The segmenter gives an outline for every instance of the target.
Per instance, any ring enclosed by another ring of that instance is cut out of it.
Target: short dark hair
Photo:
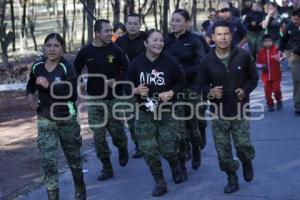
[[[276,8],[277,10],[278,6],[275,2],[268,2],[268,6],[271,5],[275,8]]]
[[[270,34],[265,34],[264,36],[263,34],[261,41],[263,42],[267,39],[271,39],[272,41],[272,38]]]
[[[300,19],[300,8],[296,8],[298,9],[293,10],[292,15],[293,16],[298,16]]]
[[[141,23],[141,16],[140,15],[135,13],[132,13],[128,15],[127,18],[127,22],[128,20],[128,18],[131,17],[137,17],[138,18],[140,23]]]
[[[219,27],[228,27],[231,33],[232,33],[232,31],[230,23],[226,21],[222,20],[218,20],[213,24],[212,28],[212,32],[214,33],[216,28]]]
[[[162,34],[160,31],[154,28],[150,29],[149,30],[145,32],[144,39],[145,42],[147,43],[148,38],[155,32],[161,33]]]
[[[45,39],[44,42],[44,46],[48,41],[49,40],[53,38],[57,39],[57,40],[61,45],[63,48],[65,44],[64,40],[60,34],[58,33],[53,32],[53,33],[48,34]]]
[[[122,23],[118,23],[114,24],[113,28],[113,32],[115,32],[119,29],[120,29],[124,32],[126,32],[126,29],[124,24]]]
[[[176,9],[173,13],[173,14],[176,13],[180,14],[185,20],[186,21],[190,21],[191,19],[190,15],[188,11],[184,9]]]
[[[108,23],[109,25],[110,21],[109,20],[103,19],[99,19],[98,21],[97,19],[94,25],[94,32],[97,32],[95,31],[100,32],[101,31],[103,27],[102,24],[104,23]]]

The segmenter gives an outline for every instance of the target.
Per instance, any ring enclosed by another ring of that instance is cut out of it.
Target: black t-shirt
[[[124,52],[128,57],[131,62],[134,58],[145,52],[144,40],[145,34],[144,32],[140,32],[140,34],[137,38],[133,39],[131,39],[129,38],[128,33],[117,39],[117,41],[115,42]]]
[[[105,84],[103,76],[107,77],[107,80],[112,79],[116,79],[116,81],[124,80],[126,72],[128,68],[128,60],[122,50],[118,46],[112,43],[107,46],[103,47],[96,47],[90,44],[83,48],[79,51],[77,56],[75,59],[74,64],[78,77],[80,74],[85,64],[88,70],[87,89],[88,94],[97,98],[102,99],[113,99],[113,93],[112,88]],[[123,87],[120,85],[118,85],[115,90],[117,95],[122,95],[123,91]]]
[[[38,104],[37,113],[42,116],[46,118],[51,120],[55,120],[55,118],[61,118],[76,114],[76,109],[75,102],[77,98],[77,78],[75,70],[71,63],[70,63],[62,57],[60,61],[55,69],[51,72],[47,71],[45,67],[45,59],[38,61],[32,65],[32,67],[29,80],[27,84],[27,94],[33,94],[38,90]],[[36,85],[36,79],[40,76],[46,77],[50,84],[48,88],[46,89],[39,85]]]
[[[156,60],[150,61],[144,53],[135,59],[130,63],[130,67],[127,74],[127,80],[132,81],[135,87],[136,87],[142,84],[149,88],[149,92],[146,98],[139,95],[137,95],[137,102],[144,105],[140,107],[141,110],[146,111],[154,112],[156,107],[161,101],[158,97],[159,93],[168,91],[173,90],[176,95],[184,86],[185,81],[179,65],[175,59],[165,53],[161,53],[161,54]],[[175,100],[175,94],[174,96],[173,101]]]

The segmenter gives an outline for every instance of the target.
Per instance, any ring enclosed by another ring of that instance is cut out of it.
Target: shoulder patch
[[[36,67],[41,64],[44,64],[44,62],[43,61],[35,63],[32,67],[32,72],[34,75]]]
[[[66,64],[60,63],[60,65],[63,69],[65,73],[66,75],[67,73],[67,67],[64,65]]]

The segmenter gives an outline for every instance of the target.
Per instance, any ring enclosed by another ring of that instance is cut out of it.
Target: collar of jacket
[[[192,33],[188,31],[185,31],[185,33],[181,35],[180,35],[178,39],[179,39],[187,37]],[[171,39],[177,39],[175,36],[175,33],[170,33],[169,36]]]
[[[229,60],[230,61],[232,57],[236,54],[237,54],[238,50],[236,46],[235,48],[232,44],[231,47],[231,51],[229,57],[230,57]],[[220,60],[220,59],[216,54],[215,49],[216,51],[216,47],[214,47],[210,53],[215,59]]]

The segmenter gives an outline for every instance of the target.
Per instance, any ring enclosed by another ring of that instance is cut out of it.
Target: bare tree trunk
[[[157,11],[157,1],[155,0],[153,2],[153,13],[155,22],[155,26],[156,30],[158,30],[158,26]]]
[[[197,27],[197,0],[193,0],[192,5],[192,12],[193,24],[193,28],[196,32],[198,30]]]
[[[175,9],[178,9],[180,4],[180,0],[176,0],[175,7]]]
[[[32,38],[34,45],[34,50],[37,51],[37,44],[36,39],[34,34],[35,30],[36,23],[35,25],[36,20],[35,11],[34,13],[35,4],[34,0],[32,0],[31,5],[31,16],[29,16],[27,17],[29,30],[30,30],[30,34]]]
[[[93,18],[89,13],[87,16],[88,32],[88,43],[91,43],[93,39]],[[92,14],[94,14],[95,8],[95,0],[87,0],[87,6],[89,10],[90,10]]]
[[[160,18],[159,23],[160,21],[159,25],[160,23],[160,30],[162,30],[163,26],[163,16],[162,18],[163,13],[162,4],[162,0],[160,0],[159,7],[159,14]]]
[[[71,33],[69,46],[69,50],[70,52],[73,48],[74,50],[74,42],[73,38],[75,37],[76,39],[75,27],[76,11],[76,0],[73,0],[73,13],[72,18]]]
[[[85,36],[86,22],[86,14],[84,6],[83,8],[82,14],[83,20],[82,29],[82,33],[81,46],[84,46],[85,44]],[[85,4],[85,0],[83,0],[84,5]]]
[[[113,23],[115,24],[120,22],[120,0],[113,0],[115,1],[111,1],[111,3],[113,11]]]
[[[126,2],[124,5],[123,12],[124,22],[128,21],[127,20],[128,12],[128,6]]]
[[[62,25],[63,23],[62,32],[62,36],[65,42],[66,40],[67,26],[68,26],[67,23],[66,8],[66,0],[63,0],[63,6],[62,4],[63,8],[63,21]],[[66,50],[66,46],[65,44],[63,51],[64,49],[64,53]]]
[[[142,8],[141,10],[140,0],[138,0],[138,14],[141,15],[141,12]],[[146,1],[147,1],[148,0],[146,0]]]
[[[163,34],[166,35],[167,35],[168,31],[168,18],[169,12],[168,14],[169,8],[169,0],[163,0],[164,4],[163,2]]]
[[[109,19],[109,14],[110,10],[109,12],[110,8],[109,10],[110,6],[109,0],[107,0],[106,4],[107,6],[106,19]]]
[[[17,51],[16,50],[16,44],[15,40],[16,34],[15,19],[14,10],[13,4],[13,0],[11,0],[9,1],[10,5],[11,19],[12,27],[12,31],[14,36],[13,39],[12,44],[13,52]]]
[[[59,32],[62,32],[62,28],[59,14],[58,7],[58,1],[55,1],[55,2],[54,6],[55,4],[54,8],[55,6],[55,11],[56,21],[58,28]]]
[[[140,9],[140,13],[141,13],[140,15],[142,19],[142,21],[145,26],[146,30],[148,30],[147,24],[146,23],[145,18],[153,9],[154,2],[153,0],[151,1],[149,6],[148,9],[146,9],[148,1],[146,0],[143,5]]]
[[[102,18],[100,17],[101,9],[101,0],[97,0],[98,9],[97,10],[97,19],[98,19]]]
[[[3,25],[4,24],[5,16],[6,2],[6,0],[0,0],[0,25]]]
[[[26,14],[27,6],[27,1],[29,0],[23,0],[22,4],[23,4],[22,6],[23,10],[22,14],[21,29],[21,34],[23,39],[24,45],[25,43],[24,48],[24,50],[27,50],[28,46],[27,38],[27,34],[28,32],[26,26],[26,20],[27,12]]]

